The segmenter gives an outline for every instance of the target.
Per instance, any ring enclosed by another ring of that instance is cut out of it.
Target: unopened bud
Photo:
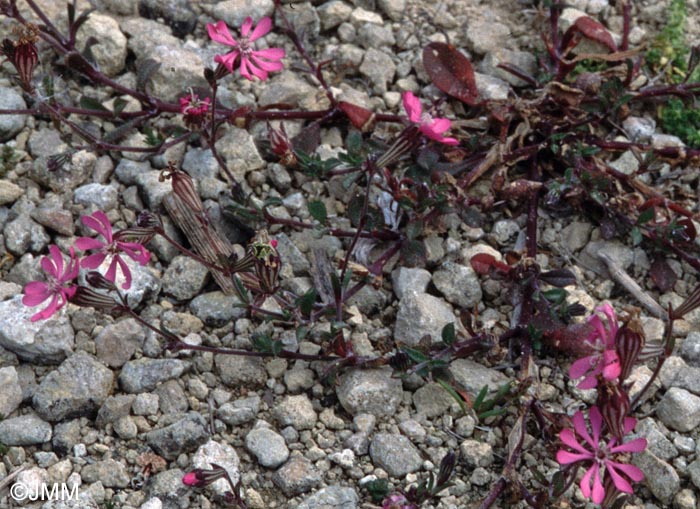
[[[621,440],[625,432],[625,420],[630,409],[630,402],[629,397],[619,384],[612,382],[606,382],[598,386],[598,396],[596,406],[599,408],[604,421],[612,435]]]
[[[281,163],[285,166],[294,167],[298,161],[291,142],[288,137],[283,123],[281,123],[279,129],[274,129],[268,122],[268,136],[273,153],[279,157]]]
[[[621,370],[619,377],[621,382],[625,380],[630,374],[645,344],[645,337],[643,329],[640,322],[636,319],[632,319],[626,324],[618,330],[615,340],[615,347],[619,358]]]
[[[226,476],[226,472],[224,468],[217,465],[213,465],[214,469],[195,469],[183,476],[182,481],[185,485],[199,488],[204,487],[213,483],[217,480]]]

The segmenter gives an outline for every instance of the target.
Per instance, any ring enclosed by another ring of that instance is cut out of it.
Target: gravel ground
[[[512,416],[478,423],[437,384],[413,376],[400,380],[389,369],[347,370],[332,384],[322,384],[323,364],[274,358],[270,360],[164,351],[163,340],[131,318],[115,318],[71,304],[47,322],[29,322],[32,311],[21,304],[22,286],[39,277],[39,261],[53,242],[65,248],[87,232],[78,217],[101,209],[120,228],[133,224],[138,210],[158,210],[171,185],[157,180],[167,160],[177,160],[198,182],[200,194],[214,222],[231,231],[220,210],[228,189],[209,150],[181,145],[156,158],[132,153],[77,151],[60,172],[47,172],[47,158],[69,148],[48,119],[0,115],[0,140],[15,153],[0,177],[0,349],[0,481],[21,466],[17,483],[62,483],[79,487],[79,500],[24,504],[33,508],[120,508],[163,509],[217,507],[226,486],[221,481],[200,491],[182,485],[182,476],[195,467],[224,466],[234,481],[239,480],[249,508],[351,509],[370,506],[366,482],[387,477],[391,487],[402,487],[434,471],[447,451],[461,452],[453,483],[430,508],[468,508],[484,497],[501,474]],[[329,81],[338,97],[377,111],[401,113],[401,92],[408,90],[427,98],[441,95],[428,81],[419,56],[424,44],[447,40],[473,58],[481,96],[501,100],[520,85],[493,65],[500,58],[517,58],[521,65],[534,67],[540,12],[530,2],[516,0],[423,2],[412,0],[335,0],[284,4],[289,16],[303,30],[313,56],[330,60]],[[478,252],[501,253],[522,247],[525,216],[501,209],[486,216],[482,227],[468,227],[455,216],[446,218],[444,231],[426,235],[427,267],[409,268],[390,263],[378,287],[367,286],[349,307],[350,336],[357,352],[376,354],[394,340],[416,345],[426,333],[435,336],[464,309],[476,309],[483,329],[506,330],[513,311],[502,283],[476,274],[468,262]],[[132,87],[147,58],[162,62],[147,84],[149,92],[172,101],[188,86],[204,86],[202,70],[222,48],[206,38],[205,24],[222,19],[235,28],[249,15],[257,19],[273,12],[273,0],[202,2],[151,0],[94,0],[96,9],[78,35],[78,41],[98,38],[93,54],[103,72]],[[628,507],[694,509],[700,480],[700,311],[676,323],[677,350],[639,411],[636,433],[649,441],[649,449],[633,460],[647,474]],[[153,259],[146,267],[134,266],[132,297],[145,317],[196,344],[250,349],[252,333],[263,331],[284,341],[286,349],[315,354],[328,323],[316,324],[305,339],[297,341],[294,330],[246,316],[231,297],[222,294],[205,270],[164,243],[152,242]],[[671,268],[681,276],[672,290],[662,294],[646,283],[651,262],[642,248],[603,239],[599,228],[580,217],[555,217],[541,211],[539,263],[545,268],[570,268],[580,284],[569,292],[590,311],[606,299],[619,308],[636,302],[607,276],[595,254],[606,251],[661,304],[680,302],[698,283],[693,270],[671,259]],[[260,198],[277,197],[282,200],[276,214],[309,221],[308,201],[322,199],[332,218],[343,216],[348,202],[341,191],[265,160],[256,142],[267,136],[263,125],[255,125],[249,132],[230,126],[216,146],[246,191]],[[218,96],[226,107],[288,103],[307,109],[325,108],[327,97],[297,68],[301,61],[287,39],[274,30],[265,43],[287,48],[286,69],[264,83],[226,78]],[[283,288],[304,290],[312,286],[310,254],[320,248],[333,259],[348,246],[334,237],[276,227],[271,230],[283,259]],[[579,391],[566,375],[570,359],[545,357],[540,364],[540,400],[551,410],[569,413],[595,400],[592,391]],[[474,394],[485,384],[494,389],[518,376],[504,358],[455,360],[450,367],[456,379]],[[549,476],[559,469],[551,453],[536,436],[527,435],[520,473],[529,482],[534,467]],[[659,28],[667,1],[639,1],[639,27],[632,32],[636,45],[650,39]],[[618,33],[622,20],[607,0],[571,0],[571,6],[599,17]],[[55,91],[58,99],[82,93],[109,102],[104,90],[57,77]],[[6,73],[0,76],[0,108],[24,108],[23,98]],[[320,154],[335,154],[343,143],[338,127],[322,130]],[[642,310],[642,322],[648,339],[660,339],[664,322]],[[690,167],[678,186],[697,197],[698,174]],[[559,507],[587,507],[576,483]],[[42,1],[50,20],[65,21],[62,2]],[[650,368],[639,365],[631,376],[638,389],[650,376]],[[699,42],[700,18],[689,22],[689,36]],[[624,169],[637,160],[623,153],[614,163]],[[0,32],[8,34],[11,27],[3,19]],[[144,143],[136,134],[123,143]],[[290,121],[286,128],[293,133],[301,127]],[[697,12],[696,0],[688,0],[690,12]],[[89,128],[111,130],[107,122]],[[499,507],[519,507],[516,500]]]

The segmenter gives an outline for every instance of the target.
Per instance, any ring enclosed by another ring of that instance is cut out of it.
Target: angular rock
[[[383,93],[387,91],[387,85],[393,82],[396,72],[396,65],[393,61],[390,56],[385,53],[374,48],[370,48],[366,52],[359,70],[361,74],[369,79],[376,91]]]
[[[257,20],[263,17],[272,15],[274,7],[274,0],[256,0],[254,3],[246,0],[227,0],[219,2],[211,8],[211,15],[216,19],[223,19],[229,26],[238,27],[242,25],[247,16]]]
[[[482,292],[479,279],[472,267],[447,261],[433,274],[432,279],[434,285],[440,291],[447,301],[463,308],[471,308],[481,301],[482,297]]]
[[[50,424],[33,414],[28,414],[17,417],[3,419],[0,423],[0,443],[10,446],[25,446],[42,444],[50,441],[52,437],[52,428]]]
[[[253,396],[236,400],[232,402],[228,402],[221,405],[217,411],[217,417],[227,424],[233,426],[237,426],[255,419],[260,409],[261,398],[255,394]]]
[[[189,362],[177,359],[158,359],[143,358],[127,362],[122,369],[119,379],[119,383],[122,389],[129,393],[137,393],[151,391],[160,383],[171,379],[180,377],[190,366]]]
[[[116,208],[118,201],[118,192],[116,188],[110,185],[105,185],[97,183],[90,183],[77,188],[74,192],[74,202],[87,206],[93,206],[98,209],[106,212]]]
[[[342,376],[336,391],[339,400],[344,409],[352,415],[363,414],[371,414],[375,416],[381,416],[394,415],[402,399],[402,385],[400,380],[392,377],[392,370],[388,368],[376,369],[350,370]]]
[[[474,18],[469,21],[466,33],[466,39],[471,49],[477,53],[482,54],[502,49],[511,35],[510,29],[505,25],[491,20]]]
[[[183,483],[182,479],[185,474],[182,470],[176,468],[159,473],[153,476],[150,480],[144,487],[144,491],[147,497],[156,498],[161,502],[163,508],[168,509],[174,509],[188,506],[190,496],[193,492],[192,488]]]
[[[32,400],[32,404],[38,415],[47,421],[57,421],[77,417],[94,415],[113,389],[114,379],[114,373],[90,355],[81,351],[74,354],[44,378],[35,392]]]
[[[144,437],[149,446],[158,454],[169,460],[175,460],[180,454],[192,451],[205,442],[208,437],[207,422],[198,412],[189,412],[186,416],[170,425],[146,433]]]
[[[493,463],[494,459],[493,450],[491,445],[482,441],[467,439],[460,444],[461,459],[462,457],[470,467],[487,467]]]
[[[686,361],[689,366],[700,367],[700,332],[695,331],[691,331],[680,346],[680,356]]]
[[[656,413],[659,419],[667,426],[673,429],[683,432],[693,431],[700,423],[700,397],[694,395],[683,389],[673,387],[667,391],[659,403],[656,409]]]
[[[321,5],[316,9],[319,16],[322,30],[328,30],[336,27],[345,21],[347,21],[353,9],[348,4],[341,0],[331,0]]]
[[[81,471],[81,476],[84,482],[91,484],[100,481],[104,487],[111,488],[126,488],[129,484],[131,478],[127,469],[124,464],[113,459],[107,459],[91,464],[85,465]]]
[[[430,272],[421,268],[400,267],[392,271],[392,283],[394,292],[399,299],[403,299],[408,292],[421,293],[425,293],[431,278]]]
[[[359,498],[355,490],[350,487],[332,486],[328,486],[317,491],[300,502],[297,507],[299,509],[356,509],[358,506]]]
[[[276,468],[285,462],[289,457],[289,450],[283,437],[271,429],[264,427],[258,427],[251,430],[245,437],[245,443],[246,447],[257,459],[259,464],[268,468]]]
[[[19,186],[12,182],[8,180],[2,179],[0,182],[0,206],[11,204],[15,202],[18,198],[24,194],[24,190]]]
[[[537,62],[535,57],[532,53],[521,51],[514,51],[503,48],[499,48],[488,53],[481,64],[481,70],[485,73],[491,75],[507,82],[511,85],[517,87],[522,87],[528,84],[526,81],[499,67],[500,64],[509,64],[531,76],[535,76],[538,70]]]
[[[215,291],[197,295],[189,304],[190,311],[198,318],[207,325],[213,327],[221,327],[230,322],[246,316],[247,311],[238,297],[234,295],[226,295],[220,291]]]
[[[315,486],[321,481],[321,476],[317,469],[304,457],[294,456],[285,464],[276,471],[272,477],[273,483],[281,489],[285,495],[289,497],[310,491]]]
[[[632,455],[632,463],[642,470],[644,474],[644,482],[654,496],[662,502],[666,504],[670,503],[674,496],[680,489],[680,479],[678,474],[672,466],[666,462],[660,459],[650,452],[646,450],[638,454]]]
[[[278,422],[283,426],[293,426],[296,430],[312,429],[317,421],[318,417],[307,395],[302,394],[285,397],[274,409],[274,414]]]
[[[22,402],[22,391],[16,369],[12,366],[0,368],[0,393],[0,416],[6,419],[18,408]]]
[[[10,253],[20,256],[27,252],[31,252],[35,253],[42,252],[48,245],[50,238],[43,227],[37,223],[27,213],[23,213],[6,224],[3,230],[5,238],[5,246]]]
[[[176,299],[182,301],[191,299],[200,293],[208,279],[209,269],[197,261],[187,256],[181,255],[174,258],[165,272],[162,279],[163,289],[164,293],[171,296]]]
[[[260,358],[236,356],[232,355],[217,355],[214,357],[217,370],[224,384],[231,387],[237,387],[244,384],[250,388],[255,388],[263,386],[267,379],[267,373]]]
[[[450,371],[458,382],[463,385],[470,394],[476,395],[484,386],[488,386],[490,391],[496,391],[502,385],[511,381],[508,377],[501,372],[484,366],[470,359],[459,359],[452,362],[450,366]]]
[[[135,397],[131,395],[118,394],[107,398],[99,409],[96,421],[96,425],[103,428],[106,424],[115,422],[121,418],[129,415]]]
[[[382,468],[393,478],[401,479],[409,473],[417,471],[421,468],[423,460],[417,448],[413,445],[409,439],[404,436],[387,433],[379,433],[374,436],[371,442],[369,450],[370,455],[374,464]]]
[[[133,318],[127,318],[116,323],[108,325],[99,333],[95,339],[96,357],[111,367],[120,367],[129,361],[138,348],[142,345],[145,339],[145,332],[142,326]]]
[[[24,127],[27,115],[0,115],[0,142],[5,142],[13,138]],[[24,109],[27,107],[25,101],[17,91],[10,87],[5,86],[0,88],[0,109]]]
[[[429,383],[416,390],[413,396],[413,402],[416,409],[416,412],[429,418],[437,417],[446,413],[455,401],[451,395],[438,383]]]
[[[77,47],[83,49],[89,38],[97,42],[90,45],[90,51],[98,68],[108,76],[113,77],[120,73],[124,68],[127,54],[127,39],[120,29],[118,23],[114,18],[94,11],[88,18],[86,22],[81,25],[77,33],[76,42]]]
[[[225,161],[230,170],[236,175],[243,176],[252,171],[265,167],[265,162],[260,155],[252,137],[245,129],[231,127],[216,141],[216,147],[220,155]]]
[[[396,340],[409,346],[416,346],[422,338],[427,335],[434,341],[440,340],[442,329],[446,325],[457,321],[451,307],[441,299],[425,293],[408,293],[400,302],[395,324],[394,335]]]

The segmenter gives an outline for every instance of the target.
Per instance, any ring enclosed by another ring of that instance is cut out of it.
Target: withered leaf
[[[434,85],[443,92],[469,105],[476,104],[478,95],[473,68],[470,61],[452,45],[438,42],[432,42],[423,49],[423,63],[426,71]]]

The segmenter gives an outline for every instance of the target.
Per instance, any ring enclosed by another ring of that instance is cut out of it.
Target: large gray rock
[[[632,463],[642,470],[644,474],[644,481],[646,485],[655,497],[665,504],[669,504],[675,495],[680,489],[680,479],[678,474],[674,468],[668,463],[662,460],[649,451],[646,450],[632,456]]]
[[[463,265],[449,261],[447,261],[433,274],[432,280],[436,288],[440,291],[447,301],[463,308],[471,308],[481,301],[482,297],[482,292],[480,282],[476,273],[471,266]]]
[[[168,380],[180,377],[190,366],[190,362],[177,359],[158,359],[143,358],[127,362],[124,366],[119,377],[119,382],[122,389],[129,393],[137,393],[151,391],[160,383]]]
[[[111,77],[116,76],[124,69],[127,53],[127,39],[120,29],[119,24],[114,18],[94,11],[78,31],[76,39],[77,47],[82,50],[89,38],[98,41],[89,48],[100,71]]]
[[[253,429],[246,435],[245,440],[246,447],[257,459],[259,464],[268,468],[276,468],[285,462],[289,457],[289,450],[286,445],[285,439],[273,430],[269,428],[260,426]]]
[[[420,469],[423,461],[419,451],[406,436],[387,433],[378,433],[371,441],[369,452],[374,464],[382,468],[392,477],[401,479],[409,473],[414,472]]]
[[[416,409],[417,413],[424,415],[429,418],[441,416],[447,412],[451,405],[455,403],[454,399],[439,383],[429,383],[416,390],[413,396],[413,402]]]
[[[271,0],[256,0],[254,3],[246,0],[225,0],[209,7],[209,14],[216,19],[224,20],[229,26],[237,28],[242,25],[246,17],[252,17],[255,21],[272,14],[274,9],[274,2]],[[206,4],[202,8],[207,9]]]
[[[362,75],[368,78],[377,92],[382,93],[386,92],[388,84],[393,82],[396,72],[396,65],[393,61],[390,56],[385,53],[374,48],[370,48],[366,52],[359,70]]]
[[[145,338],[145,332],[140,324],[134,318],[127,318],[116,323],[108,325],[99,333],[95,339],[96,357],[106,364],[111,367],[120,367],[129,361],[140,345],[143,345]]]
[[[52,428],[50,424],[33,414],[29,414],[7,419],[0,421],[0,443],[10,446],[25,446],[42,444],[50,441],[52,437]]]
[[[11,204],[15,202],[18,198],[24,194],[24,190],[19,186],[13,182],[3,179],[0,182],[0,206]]]
[[[174,298],[181,301],[191,299],[200,293],[204,286],[207,280],[209,271],[206,267],[197,261],[187,256],[181,255],[175,257],[167,269],[162,279],[163,291]]]
[[[95,183],[91,183],[78,187],[74,192],[74,202],[87,206],[93,206],[98,209],[106,212],[116,208],[118,201],[118,191],[114,186]]]
[[[321,481],[321,476],[317,469],[305,458],[299,456],[294,456],[285,464],[276,471],[272,478],[273,482],[289,497],[310,491],[315,486]]]
[[[693,431],[700,423],[700,397],[694,395],[683,389],[673,387],[667,391],[659,403],[656,409],[656,413],[659,419],[667,426],[673,429],[683,432]]]
[[[22,390],[16,370],[14,366],[0,368],[0,393],[0,416],[6,418],[16,410],[20,405],[22,401]]]
[[[129,473],[124,464],[113,459],[108,459],[91,464],[85,465],[81,471],[82,481],[91,484],[100,481],[104,487],[111,488],[125,488],[129,485],[130,477]]]
[[[230,355],[215,355],[215,365],[222,380],[227,386],[236,387],[243,385],[250,388],[255,388],[263,386],[267,379],[267,373],[264,367],[263,361],[259,358]]]
[[[245,306],[241,306],[242,301],[235,295],[227,295],[220,291],[211,292],[200,294],[193,298],[189,305],[190,311],[203,322],[209,326],[214,327],[221,327],[230,322],[243,317],[247,314],[247,310]]]
[[[425,293],[409,293],[400,301],[395,325],[394,336],[396,340],[409,346],[416,346],[422,338],[427,335],[431,337],[433,341],[440,340],[442,329],[446,325],[457,321],[451,307],[441,299]]]
[[[400,379],[392,377],[392,370],[387,368],[354,370],[349,371],[342,376],[338,387],[336,391],[340,402],[344,409],[352,415],[363,414],[371,414],[377,416],[394,415],[402,399],[402,385]]]
[[[488,386],[490,391],[495,391],[502,385],[511,381],[508,377],[501,372],[490,368],[485,367],[474,361],[467,359],[459,359],[452,362],[450,366],[450,370],[458,382],[471,394],[477,394],[484,386]]]
[[[252,137],[246,130],[234,127],[229,127],[225,134],[218,139],[216,143],[216,147],[220,155],[225,161],[227,166],[235,175],[244,176],[249,172],[265,167],[265,162],[260,155]]]
[[[5,238],[5,245],[8,251],[15,255],[20,256],[27,252],[32,252],[36,253],[41,252],[49,245],[50,238],[43,227],[37,223],[27,213],[23,213],[18,216],[6,224],[3,230]]]
[[[298,430],[309,429],[313,428],[318,418],[312,404],[307,395],[303,394],[299,395],[286,396],[274,409],[274,414],[278,422],[283,426],[292,426]]]
[[[94,415],[113,389],[114,379],[114,373],[90,355],[84,352],[77,352],[70,357],[43,379],[33,396],[33,405],[39,416],[49,421],[57,421],[77,417]]]
[[[165,427],[146,433],[144,437],[149,446],[158,454],[169,460],[174,460],[182,453],[193,451],[208,439],[207,422],[198,412],[190,412],[181,419]]]
[[[4,142],[11,139],[24,127],[27,115],[0,115],[0,142]],[[21,95],[14,89],[6,86],[0,87],[0,109],[24,109],[27,107],[25,102]]]
[[[359,498],[355,490],[351,487],[333,486],[328,486],[317,491],[300,502],[297,508],[300,509],[356,509],[358,506]]]
[[[431,279],[431,275],[429,271],[419,268],[400,267],[392,271],[392,283],[394,292],[399,299],[403,299],[405,295],[410,292],[421,294],[425,292]]]
[[[156,498],[162,502],[161,507],[165,509],[178,509],[182,507],[188,507],[190,495],[194,493],[191,487],[185,485],[182,481],[185,472],[177,468],[158,473],[153,476],[145,486],[144,490],[147,496],[152,498]]]
[[[466,37],[469,47],[476,53],[483,54],[504,48],[511,35],[510,30],[505,24],[499,23],[489,19],[472,18],[469,22],[466,33]]]

